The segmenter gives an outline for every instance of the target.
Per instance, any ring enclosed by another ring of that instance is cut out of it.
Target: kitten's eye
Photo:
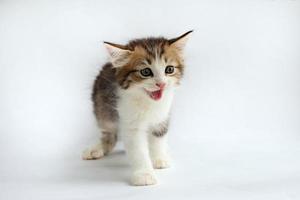
[[[165,69],[165,73],[168,74],[172,74],[174,71],[174,66],[169,65],[169,67],[168,65]]]
[[[153,76],[152,70],[149,68],[145,68],[141,70],[140,71],[141,75],[145,77]]]

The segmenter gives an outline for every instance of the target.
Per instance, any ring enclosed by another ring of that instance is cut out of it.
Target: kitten
[[[126,151],[133,170],[131,181],[132,185],[151,185],[157,183],[153,168],[160,169],[169,167],[170,159],[167,150],[167,132],[168,128],[170,108],[172,103],[175,88],[178,86],[184,70],[183,55],[183,49],[186,43],[188,36],[192,31],[190,31],[180,36],[169,40],[162,37],[156,38],[149,38],[132,40],[126,45],[115,44],[108,42],[104,42],[111,58],[111,62],[106,63],[94,83],[92,98],[94,105],[94,111],[100,128],[102,133],[100,142],[84,151],[82,155],[83,159],[98,159],[109,153],[115,145],[117,140],[117,135],[119,132],[125,144]]]

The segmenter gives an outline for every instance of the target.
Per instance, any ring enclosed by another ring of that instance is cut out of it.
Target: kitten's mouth
[[[151,97],[149,98],[153,98],[152,99],[157,101],[157,100],[161,99],[163,93],[163,89],[158,89],[160,90],[152,91],[147,91],[146,89],[147,94]]]

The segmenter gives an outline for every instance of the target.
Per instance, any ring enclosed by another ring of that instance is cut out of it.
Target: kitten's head
[[[116,70],[116,76],[119,84],[124,90],[141,92],[154,100],[159,100],[163,95],[164,90],[166,90],[178,85],[183,74],[184,69],[183,56],[183,49],[186,43],[188,36],[192,31],[190,31],[174,39],[167,39],[162,37],[154,38],[149,38],[132,40],[126,45],[121,45],[108,42],[104,42],[109,53],[113,65]]]

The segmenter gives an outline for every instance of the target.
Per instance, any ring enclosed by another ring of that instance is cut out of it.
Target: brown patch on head
[[[183,74],[183,69],[184,63],[182,53],[182,49],[183,45],[181,44],[186,35],[187,35],[192,31],[190,31],[176,38],[168,40],[168,39],[161,37],[153,37],[141,39],[136,39],[131,41],[126,45],[121,45],[105,42],[107,44],[120,49],[120,52],[112,52],[112,56],[119,55],[115,58],[116,62],[112,64],[116,67],[116,77],[119,84],[123,89],[129,88],[132,83],[139,83],[145,79],[139,75],[139,67],[145,65],[150,65],[157,59],[163,60],[167,63],[171,62],[176,69],[174,74],[167,75],[176,78],[178,83],[181,78]]]
[[[116,75],[119,84],[123,89],[127,89],[133,81],[134,82],[138,82],[142,80],[142,79],[138,74],[137,66],[141,65],[144,61],[148,59],[149,60],[148,56],[146,52],[143,48],[140,47],[136,47],[128,57],[128,61],[123,67],[119,68],[117,68]]]
[[[155,60],[156,56],[161,57],[164,52],[164,46],[170,42],[166,39],[162,37],[156,37],[158,38],[150,37],[150,38],[140,39],[133,40],[128,43],[128,48],[132,50],[136,50],[136,48],[142,48],[148,56]]]
[[[123,89],[127,89],[131,83],[136,82],[134,83],[140,82],[145,79],[138,74],[139,70],[137,70],[138,66],[145,65],[151,65],[157,57],[162,57],[165,51],[165,46],[168,45],[168,40],[164,38],[160,37],[161,38],[152,38],[138,39],[130,41],[125,47],[133,53],[127,57],[128,61],[123,67],[117,69],[117,79],[120,85]]]

